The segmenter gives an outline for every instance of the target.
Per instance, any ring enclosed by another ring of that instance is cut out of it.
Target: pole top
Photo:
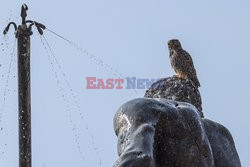
[[[28,6],[25,4],[23,4],[21,8],[21,14],[22,20],[22,24],[25,24],[27,15]]]
[[[8,30],[12,24],[15,30],[16,37],[18,37],[18,34],[20,34],[19,30],[20,31],[27,31],[28,33],[26,34],[31,35],[32,35],[32,26],[35,26],[37,29],[40,35],[43,35],[43,30],[47,29],[46,28],[44,25],[38,22],[31,20],[26,20],[28,7],[26,4],[23,4],[21,8],[21,15],[20,15],[22,19],[22,24],[18,26],[13,22],[10,22],[4,30],[3,33],[4,35],[7,34]]]

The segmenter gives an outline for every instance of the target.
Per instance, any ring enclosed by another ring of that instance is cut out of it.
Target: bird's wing
[[[182,59],[185,67],[186,67],[188,73],[189,72],[191,74],[195,73],[196,76],[196,71],[194,66],[192,58],[189,53],[184,50],[182,50],[182,54],[180,54],[184,56],[183,57]]]
[[[195,82],[195,86],[196,84],[199,88],[200,84],[198,80],[195,68],[193,62],[192,58],[189,53],[184,50],[183,50],[181,55],[183,55],[183,63],[185,67],[184,67],[186,71],[188,74],[187,73],[188,78],[189,78]]]

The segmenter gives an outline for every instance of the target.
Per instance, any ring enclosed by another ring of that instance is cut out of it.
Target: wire
[[[47,30],[53,34],[67,42],[73,46],[82,53],[87,56],[99,66],[105,70],[106,71],[107,71],[114,76],[120,78],[124,79],[126,78],[125,75],[124,75],[117,70],[113,68],[113,67],[106,63],[101,59],[98,57],[94,55],[89,53],[86,49],[84,49],[77,44],[71,40],[70,40],[67,38],[59,34],[54,31],[47,28],[45,29]],[[140,93],[136,90],[135,89],[133,90],[135,94],[140,95]]]
[[[102,166],[102,161],[99,154],[99,150],[96,146],[95,142],[94,141],[94,137],[90,131],[89,130],[88,125],[84,122],[86,122],[84,119],[82,111],[81,113],[81,108],[79,104],[75,94],[71,86],[69,81],[68,80],[64,71],[63,70],[61,65],[60,64],[53,51],[52,48],[49,43],[45,36],[46,35],[42,35],[42,36],[48,47],[57,65],[58,69],[60,69],[61,72],[63,77],[70,92],[72,98],[76,106],[78,113],[79,114],[81,119],[82,119],[84,123],[85,129],[88,133],[89,137],[90,135],[91,141],[91,142],[93,149],[94,150],[96,155],[99,156],[99,165]]]
[[[6,79],[4,91],[3,96],[3,101],[2,105],[0,109],[0,123],[2,122],[3,112],[3,111],[5,107],[7,95],[7,90],[9,85],[9,81],[11,69],[15,54],[13,53],[15,52],[17,39],[16,38],[13,46],[13,49],[11,53],[11,58],[8,68],[8,73]]]

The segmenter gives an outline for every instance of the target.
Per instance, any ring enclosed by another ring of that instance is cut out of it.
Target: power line
[[[85,129],[87,132],[90,138],[92,147],[95,153],[99,158],[99,166],[102,166],[102,159],[100,157],[99,150],[96,145],[94,141],[94,137],[92,133],[90,131],[88,127],[90,127],[86,124],[86,120],[85,120],[76,96],[72,88],[68,79],[67,78],[66,74],[63,69],[61,65],[55,55],[48,41],[44,35],[42,35],[42,37],[45,42],[47,46],[43,46],[49,49],[50,53],[54,59],[54,60],[56,63],[58,69],[60,70],[61,74],[62,75],[67,86],[69,91],[70,91],[70,95],[73,101],[73,102],[77,109],[78,113],[84,124]],[[42,39],[41,40],[42,42]]]
[[[9,63],[8,70],[6,78],[4,90],[3,95],[3,102],[0,109],[0,123],[2,122],[3,112],[6,102],[7,95],[8,91],[9,81],[11,70],[12,64],[14,60],[15,53],[13,52],[15,52],[17,40],[16,39],[13,45],[13,48],[11,54],[10,62]]]
[[[125,79],[126,77],[126,76],[117,70],[115,69],[110,65],[106,63],[100,58],[90,53],[85,49],[84,49],[79,45],[65,37],[46,27],[46,31],[47,30],[61,39],[67,42],[82,53],[83,54],[87,56],[99,66],[112,75],[119,78]],[[137,90],[133,90],[135,94],[140,95],[140,94]]]

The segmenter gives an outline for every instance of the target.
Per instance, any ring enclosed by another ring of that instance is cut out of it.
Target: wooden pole
[[[31,99],[30,76],[30,37],[32,34],[32,26],[36,27],[40,35],[43,35],[43,30],[47,29],[43,24],[30,20],[26,20],[28,8],[26,4],[23,4],[21,10],[22,24],[17,27],[17,26],[14,22],[10,22],[4,30],[3,35],[7,33],[11,25],[13,25],[15,29],[16,36],[18,43],[18,101],[18,113],[19,131],[18,129],[19,137],[19,167],[32,167],[31,136]]]
[[[30,167],[32,166],[31,155],[31,105],[30,72],[30,35],[31,33],[27,26],[23,24],[22,25],[18,27],[18,37],[17,35],[18,41],[18,92],[19,120],[19,167]]]
[[[31,167],[32,165],[31,142],[31,100],[30,77],[30,36],[32,33],[30,28],[27,28],[26,22],[27,10],[28,9],[26,5],[23,5],[22,8],[21,15],[22,19],[22,23],[19,27],[18,25],[17,33],[16,38],[17,36],[18,46],[18,92],[19,122],[19,167]]]

